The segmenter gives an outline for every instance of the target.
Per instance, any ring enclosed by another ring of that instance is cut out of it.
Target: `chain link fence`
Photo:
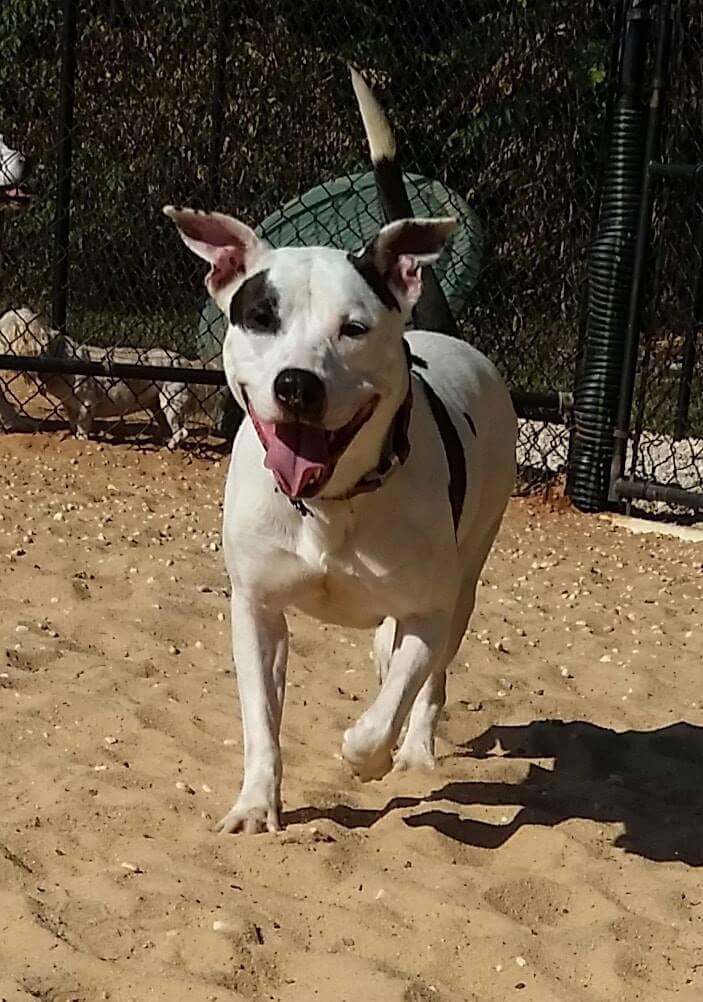
[[[439,272],[462,333],[494,360],[516,392],[571,391],[583,318],[585,262],[594,215],[618,5],[602,0],[574,3],[530,0],[375,4],[353,0],[270,0],[242,6],[231,1],[82,0],[73,5],[77,16],[75,98],[72,128],[71,214],[68,253],[55,238],[57,111],[60,105],[61,15],[54,0],[7,0],[0,12],[0,35],[8,40],[0,65],[0,128],[9,144],[30,156],[32,200],[0,214],[0,308],[27,309],[40,320],[14,334],[0,352],[118,364],[157,364],[213,370],[213,382],[191,384],[165,379],[145,388],[136,376],[106,379],[94,374],[3,373],[1,386],[8,409],[41,421],[69,419],[78,428],[77,406],[90,409],[91,434],[102,429],[137,435],[150,425],[150,411],[165,437],[173,437],[172,410],[184,426],[222,427],[227,391],[216,385],[222,322],[203,292],[201,268],[181,246],[159,210],[165,202],[217,209],[238,215],[277,242],[335,242],[355,249],[383,218],[369,174],[370,166],[345,62],[362,69],[393,121],[415,208],[456,212],[463,226]],[[543,419],[521,422],[520,457],[524,467],[552,475],[566,464],[567,429]]]

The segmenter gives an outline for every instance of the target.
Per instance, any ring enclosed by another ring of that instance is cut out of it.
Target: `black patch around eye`
[[[471,416],[468,412],[464,412],[463,415],[472,432],[475,438],[477,434],[476,426]]]
[[[275,287],[270,283],[268,270],[263,270],[245,280],[233,296],[230,303],[229,318],[232,325],[260,333],[276,334],[280,329],[280,317],[278,311],[278,296]]]
[[[276,315],[268,302],[257,306],[246,314],[244,318],[244,324],[247,329],[263,332],[275,332],[278,328],[278,324]]]

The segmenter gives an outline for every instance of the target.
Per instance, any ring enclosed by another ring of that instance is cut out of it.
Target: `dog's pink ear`
[[[392,222],[382,228],[371,247],[377,269],[395,292],[399,293],[406,305],[412,307],[418,300],[422,291],[421,270],[423,265],[432,263],[439,258],[447,240],[457,229],[457,221],[450,217],[425,219],[421,218],[403,219]]]
[[[190,209],[167,206],[162,210],[176,225],[183,241],[195,254],[209,262],[211,266],[205,280],[208,290],[216,301],[218,293],[237,278],[243,276],[265,245],[247,225],[227,215],[219,213],[205,213]]]

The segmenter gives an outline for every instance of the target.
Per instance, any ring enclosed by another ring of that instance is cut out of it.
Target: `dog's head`
[[[47,348],[58,332],[51,329],[35,311],[27,307],[9,308],[0,317],[0,354],[6,353],[20,356],[37,357],[46,352]]]
[[[230,217],[167,207],[164,211],[175,222],[186,245],[211,265],[205,281],[209,292],[230,322],[222,356],[230,388],[252,419],[266,451],[266,466],[273,471],[280,488],[293,499],[320,496],[338,467],[349,464],[349,457],[378,453],[391,420],[406,392],[407,376],[402,339],[405,324],[421,290],[421,265],[436,260],[457,223],[452,219],[407,219],[387,224],[358,256],[330,248],[271,248],[246,225]]]
[[[31,197],[22,184],[27,172],[27,163],[22,154],[8,146],[4,141],[4,137],[0,134],[0,208],[17,208],[27,203]]]

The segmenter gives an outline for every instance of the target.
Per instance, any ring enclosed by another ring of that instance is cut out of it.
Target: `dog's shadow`
[[[459,813],[439,808],[405,814],[403,821],[412,828],[429,827],[458,842],[484,848],[498,848],[526,825],[554,826],[573,818],[622,824],[623,832],[614,839],[615,846],[655,861],[679,861],[694,866],[703,866],[703,728],[681,722],[657,730],[618,732],[581,721],[543,720],[520,726],[495,726],[464,746],[459,756],[482,760],[497,756],[533,760],[553,760],[553,769],[532,761],[525,779],[519,784],[479,781],[451,782],[421,798],[397,797],[380,810],[359,809],[339,804],[328,809],[304,808],[286,814],[285,823],[307,823],[325,817],[346,828],[370,827],[390,813],[417,808],[428,803],[447,802],[459,805],[520,806],[512,821],[500,825],[460,817]]]

